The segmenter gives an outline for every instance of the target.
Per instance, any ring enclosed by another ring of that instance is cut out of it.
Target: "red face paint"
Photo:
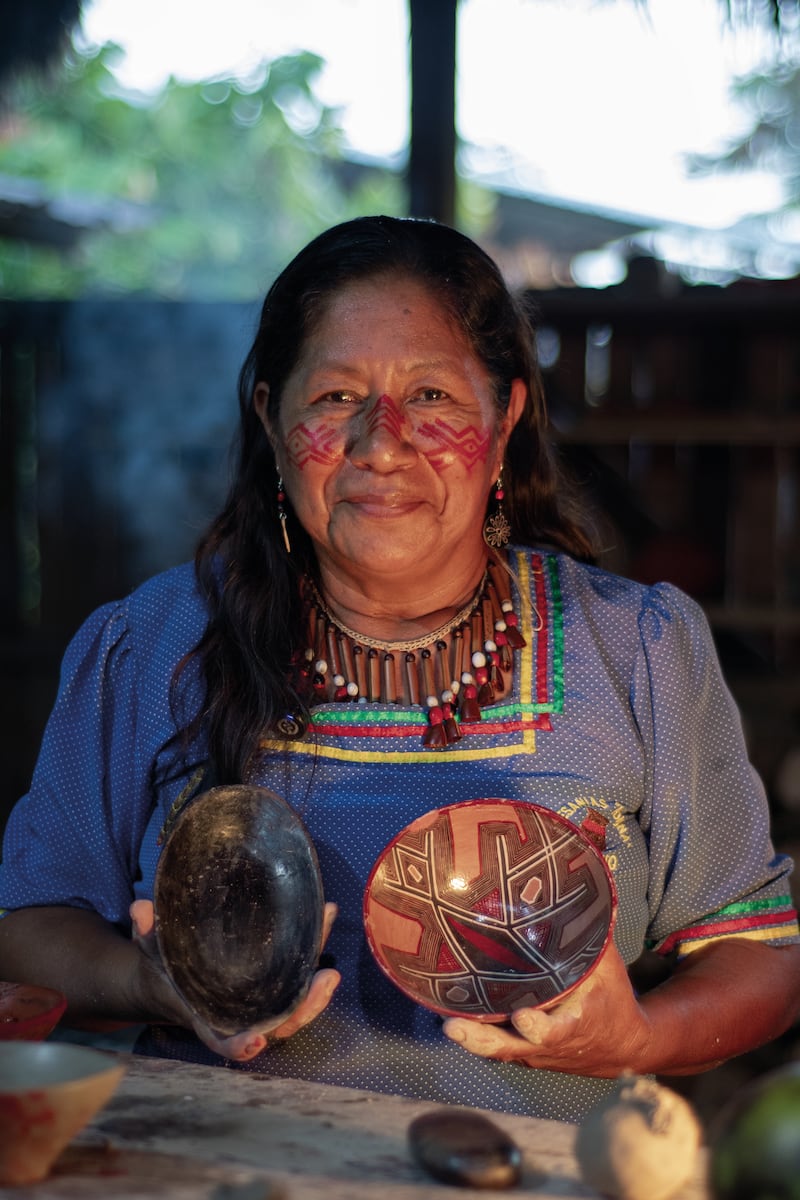
[[[341,434],[336,427],[325,424],[312,428],[301,422],[288,431],[285,444],[287,457],[292,466],[301,471],[310,463],[326,465],[333,465],[342,455],[342,443]]]
[[[371,411],[368,415],[365,424],[365,430],[368,435],[372,436],[379,431],[384,430],[392,437],[398,440],[402,440],[404,423],[403,412],[390,396],[384,394],[379,397]]]
[[[468,470],[472,470],[477,464],[486,462],[491,446],[491,433],[469,424],[458,430],[438,417],[434,422],[427,422],[418,426],[417,433],[435,443],[439,447],[425,454],[428,460],[437,471],[441,470],[455,459],[460,460]]]

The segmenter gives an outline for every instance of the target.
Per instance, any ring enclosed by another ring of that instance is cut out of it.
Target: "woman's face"
[[[287,494],[298,517],[312,539],[323,571],[342,570],[367,582],[408,573],[450,572],[454,581],[485,557],[482,533],[487,500],[501,467],[506,441],[525,401],[525,385],[515,380],[507,415],[498,414],[486,369],[442,307],[412,278],[383,277],[349,285],[334,297],[286,383],[276,426],[267,420],[268,388],[260,383],[255,392],[256,409],[272,441]]]

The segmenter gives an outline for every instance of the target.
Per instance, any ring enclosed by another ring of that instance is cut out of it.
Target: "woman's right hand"
[[[285,1020],[274,1018],[264,1027],[249,1029],[227,1037],[215,1032],[197,1017],[181,999],[170,982],[161,962],[155,935],[153,903],[142,899],[133,903],[130,909],[133,931],[133,940],[143,955],[141,982],[144,1007],[154,1013],[163,1013],[165,1021],[193,1029],[202,1042],[216,1054],[234,1061],[245,1062],[257,1056],[272,1042],[288,1038],[315,1019],[327,1006],[340,980],[339,972],[330,968],[321,969],[314,974],[307,994]],[[324,913],[322,943],[324,947],[337,913],[337,905],[327,902]]]

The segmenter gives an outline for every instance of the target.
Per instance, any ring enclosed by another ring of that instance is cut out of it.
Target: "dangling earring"
[[[502,507],[502,502],[504,498],[502,471],[495,484],[494,498],[496,505],[494,511],[488,514],[485,523],[483,533],[485,542],[491,547],[497,549],[503,549],[508,543],[511,533],[511,529]]]
[[[291,554],[291,548],[287,530],[287,514],[283,504],[286,499],[282,477],[279,474],[277,496],[278,516],[281,526],[283,539],[287,554]]]

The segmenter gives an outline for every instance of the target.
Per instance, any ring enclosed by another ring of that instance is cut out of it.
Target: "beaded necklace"
[[[494,701],[496,693],[502,693],[513,671],[513,652],[526,646],[511,599],[509,577],[499,564],[491,560],[474,597],[451,621],[418,640],[381,642],[348,628],[332,614],[313,582],[306,578],[303,588],[308,645],[300,663],[300,674],[310,681],[314,702],[374,702],[420,706],[426,711],[427,723],[422,740],[424,747],[441,748],[462,738],[461,723],[472,724],[481,720],[481,709]]]

